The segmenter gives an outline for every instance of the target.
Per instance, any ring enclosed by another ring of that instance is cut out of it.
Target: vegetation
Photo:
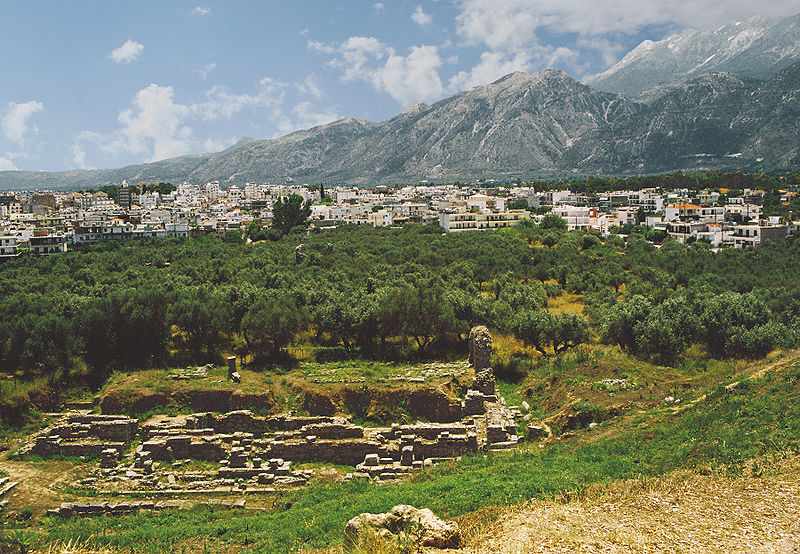
[[[331,231],[289,235],[252,245],[213,238],[135,243],[114,242],[79,248],[58,257],[7,261],[0,268],[0,369],[19,383],[39,383],[41,390],[53,391],[84,382],[96,390],[113,370],[134,370],[180,363],[204,363],[234,352],[260,366],[267,359],[285,359],[287,347],[299,339],[313,349],[335,348],[323,356],[394,360],[464,356],[469,329],[478,323],[509,333],[546,356],[595,339],[620,346],[634,356],[674,364],[691,344],[702,344],[713,357],[760,357],[776,346],[794,346],[800,338],[800,259],[797,242],[769,244],[759,250],[711,252],[704,244],[682,245],[668,239],[657,249],[637,232],[626,237],[564,230],[558,218],[548,217],[538,226],[528,221],[515,228],[483,233],[442,234],[437,227],[408,226],[399,230],[344,226]],[[14,419],[29,399],[21,386],[0,386],[3,419]],[[559,297],[563,294],[580,295],[584,314],[558,314]],[[306,257],[295,257],[295,246],[304,242]],[[45,408],[49,392],[31,403]]]
[[[70,539],[137,552],[179,551],[181,547],[286,552],[307,548],[320,548],[339,543],[346,520],[362,512],[382,512],[401,502],[427,507],[446,518],[456,517],[489,506],[521,503],[531,498],[549,498],[576,494],[592,484],[626,478],[661,475],[681,466],[739,476],[746,470],[755,477],[765,474],[783,456],[800,454],[800,367],[796,364],[741,383],[730,390],[720,386],[708,399],[678,412],[655,410],[646,415],[646,425],[639,425],[624,434],[539,449],[536,443],[513,454],[474,455],[427,471],[410,483],[380,487],[361,482],[317,485],[278,496],[268,513],[250,512],[245,514],[201,508],[150,515],[43,520],[40,533],[20,532],[16,537],[30,544],[60,542]],[[598,408],[586,402],[580,408],[587,413]],[[600,431],[582,431],[587,439]]]

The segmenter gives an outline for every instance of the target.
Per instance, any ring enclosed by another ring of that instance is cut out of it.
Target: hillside
[[[681,81],[716,72],[726,72],[757,79],[768,79],[800,58],[800,14],[774,22],[762,17],[756,17],[743,21],[730,23],[713,31],[705,32],[689,29],[658,42],[644,41],[616,64],[607,70],[588,79],[586,83],[596,89],[621,94],[636,99],[656,96],[676,86]]]
[[[661,478],[640,478],[592,488],[577,499],[564,502],[535,500],[497,512],[497,521],[475,532],[466,548],[449,552],[492,554],[509,553],[610,551],[624,553],[681,551],[704,552],[742,552],[759,553],[792,552],[800,541],[796,499],[800,491],[800,458],[794,457],[779,464],[770,476],[756,477],[749,475],[734,479],[688,471],[678,471]],[[464,518],[466,522],[472,523],[474,518]]]
[[[295,180],[300,182],[350,183],[368,185],[429,180],[446,181],[484,177],[552,176],[570,174],[625,174],[713,168],[758,171],[796,167],[798,153],[795,139],[799,123],[797,98],[800,94],[799,61],[764,82],[727,73],[713,73],[683,82],[649,104],[636,103],[616,94],[599,92],[558,71],[550,70],[535,74],[513,73],[491,84],[463,92],[430,105],[418,104],[379,124],[353,117],[270,140],[244,140],[219,153],[188,156],[120,169],[47,173],[0,171],[0,189],[31,188],[65,189],[146,180],[237,183]]]

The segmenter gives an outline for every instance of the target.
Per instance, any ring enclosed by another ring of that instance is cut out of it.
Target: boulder
[[[446,522],[437,517],[428,509],[418,509],[408,505],[397,505],[390,512],[381,514],[362,513],[349,521],[344,532],[346,544],[355,545],[372,536],[376,536],[384,539],[397,540],[405,544],[412,543],[419,547],[448,548],[459,548],[461,541],[461,534],[458,525],[454,522]]]

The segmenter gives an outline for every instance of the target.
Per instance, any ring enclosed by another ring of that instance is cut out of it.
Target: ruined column
[[[490,361],[492,350],[492,339],[488,329],[484,326],[477,326],[472,328],[469,335],[469,360],[475,371],[475,376],[471,388],[480,392],[486,396],[496,396],[495,381],[493,371],[490,365]]]

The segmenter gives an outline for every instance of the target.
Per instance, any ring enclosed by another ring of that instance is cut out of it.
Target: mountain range
[[[409,182],[421,180],[450,181],[483,177],[552,176],[578,174],[624,174],[712,168],[758,170],[797,168],[800,160],[800,15],[773,24],[758,18],[705,33],[686,31],[658,43],[644,42],[613,67],[583,84],[557,69],[534,74],[512,73],[490,84],[473,88],[430,105],[418,104],[379,124],[353,117],[265,141],[246,138],[222,152],[187,156],[111,170],[80,170],[52,173],[20,171],[0,171],[0,189],[46,188],[65,189],[147,180],[203,182],[213,180],[229,183],[284,181],[367,184]]]
[[[689,29],[658,42],[644,41],[609,69],[586,80],[587,84],[598,90],[621,94],[635,100],[651,100],[678,86],[683,81],[716,72],[726,72],[756,79],[768,79],[800,58],[800,14],[773,22],[763,17],[754,17],[742,22],[730,23],[713,31],[705,32]]]

